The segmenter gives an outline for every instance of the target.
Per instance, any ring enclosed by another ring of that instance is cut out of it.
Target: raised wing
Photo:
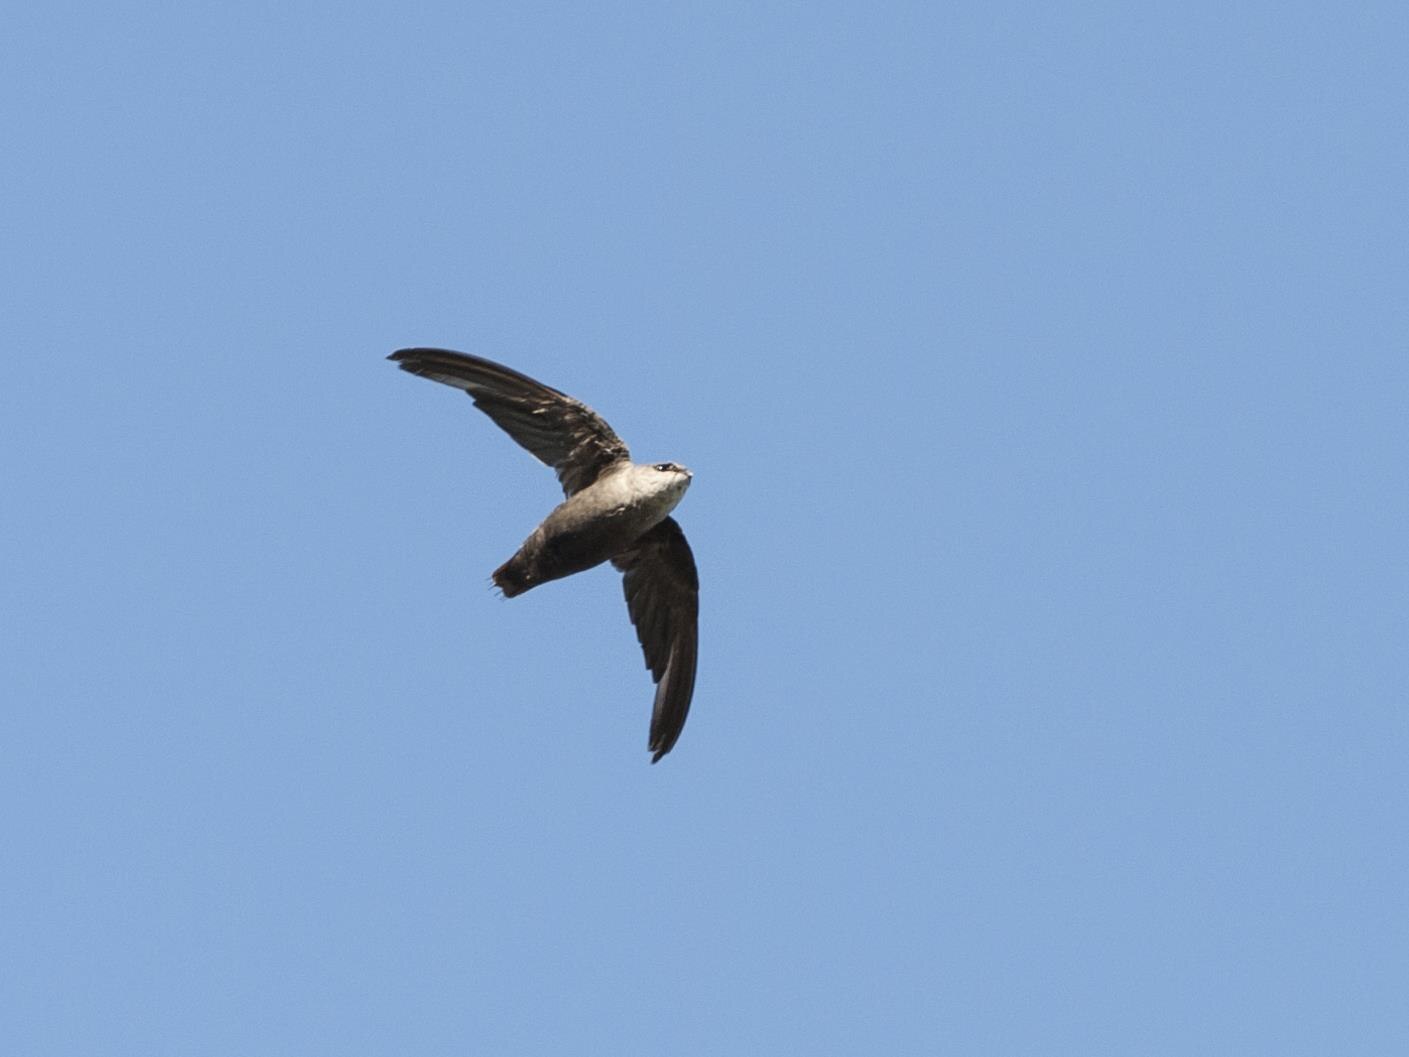
[[[613,558],[611,563],[624,573],[624,590],[630,616],[657,688],[650,727],[649,746],[655,764],[674,747],[686,721],[695,684],[698,638],[698,575],[692,552],[676,520],[668,517],[640,538],[631,549]]]
[[[442,349],[414,348],[396,351],[389,358],[404,370],[460,389],[471,395],[473,402],[523,447],[555,470],[566,495],[570,496],[590,485],[606,467],[629,459],[629,449],[604,420],[590,408],[571,397],[511,369],[479,357]]]

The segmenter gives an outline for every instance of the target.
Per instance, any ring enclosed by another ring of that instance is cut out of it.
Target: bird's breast
[[[633,538],[663,519],[679,502],[681,492],[669,486],[669,482],[653,479],[662,475],[636,473],[634,467],[629,470],[609,475],[568,499],[555,513],[554,520],[577,527],[596,525]]]

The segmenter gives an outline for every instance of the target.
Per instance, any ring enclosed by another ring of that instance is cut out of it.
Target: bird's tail
[[[533,585],[527,562],[523,560],[521,555],[516,554],[492,573],[493,582],[506,598],[511,598],[530,589]]]

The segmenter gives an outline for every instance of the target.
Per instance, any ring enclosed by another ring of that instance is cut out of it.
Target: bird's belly
[[[555,579],[591,568],[620,553],[644,533],[667,516],[678,500],[660,495],[634,495],[623,489],[605,490],[594,495],[589,489],[567,500],[552,512],[528,542],[526,549],[532,548],[537,576],[540,580]]]

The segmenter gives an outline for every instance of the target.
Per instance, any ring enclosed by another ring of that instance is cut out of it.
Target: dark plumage
[[[628,611],[657,687],[648,744],[654,764],[674,747],[685,722],[693,694],[697,657],[698,578],[693,556],[679,525],[668,516],[690,483],[691,472],[675,463],[634,464],[626,445],[600,416],[579,401],[511,369],[481,358],[442,349],[402,349],[389,357],[404,370],[461,389],[519,444],[555,470],[566,497],[491,577],[506,597],[513,597],[546,582],[579,572],[608,560],[623,573]]]

